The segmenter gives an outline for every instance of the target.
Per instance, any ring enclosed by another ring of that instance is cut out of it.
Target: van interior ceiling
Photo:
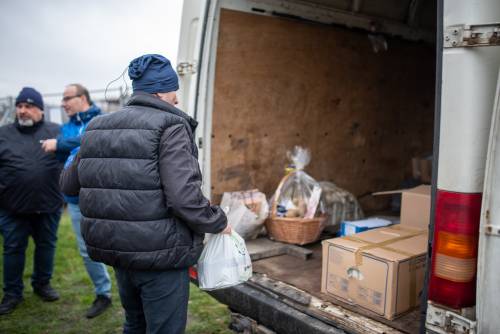
[[[434,112],[435,44],[422,41],[410,41],[384,34],[373,34],[363,30],[284,17],[259,15],[221,8],[215,71],[211,166],[212,199],[219,201],[224,191],[236,191],[255,187],[270,196],[282,177],[287,163],[286,152],[296,144],[309,148],[313,158],[306,169],[317,181],[331,181],[357,196],[366,213],[388,209],[389,199],[384,196],[370,196],[371,192],[400,188],[411,175],[411,157],[432,154]],[[382,1],[364,1],[363,5],[370,15],[382,15],[373,4]],[[407,19],[400,9],[394,8],[384,19],[395,20],[394,10]]]

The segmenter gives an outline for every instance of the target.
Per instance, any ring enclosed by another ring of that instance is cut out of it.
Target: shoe
[[[52,288],[48,282],[47,284],[43,285],[33,285],[33,289],[34,293],[38,295],[43,301],[49,302],[58,300],[60,297],[57,291]]]
[[[6,295],[7,296],[4,296],[0,305],[0,315],[3,315],[11,313],[17,306],[19,304],[23,301],[23,297],[14,297]]]
[[[89,319],[96,317],[101,314],[108,308],[110,307],[112,303],[111,298],[104,295],[97,295],[97,296],[92,305],[87,312],[85,316]]]

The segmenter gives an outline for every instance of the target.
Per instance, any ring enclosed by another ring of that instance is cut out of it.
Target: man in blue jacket
[[[66,165],[69,165],[79,150],[82,135],[90,120],[101,114],[101,110],[92,102],[88,90],[80,84],[70,84],[66,88],[63,94],[62,105],[70,120],[62,126],[60,135],[55,139],[44,140],[43,147],[47,152],[55,152],[58,158],[62,161],[66,161]],[[102,263],[93,261],[88,255],[84,241],[82,237],[80,227],[81,215],[78,196],[64,196],[68,206],[68,210],[71,217],[73,228],[76,235],[80,254],[83,258],[86,269],[95,287],[96,298],[86,314],[86,318],[93,318],[99,315],[107,309],[111,304],[111,281],[106,266]]]

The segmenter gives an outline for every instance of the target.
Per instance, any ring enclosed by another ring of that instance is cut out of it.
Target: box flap
[[[431,187],[428,185],[422,185],[407,191],[403,192],[402,198],[401,215],[401,224],[418,228],[427,229],[430,221],[431,199]]]
[[[375,192],[370,195],[376,196],[383,195],[399,194],[409,189],[400,189],[398,190],[393,190],[385,191]]]
[[[400,221],[401,225],[424,229],[428,228],[430,217],[431,195],[431,185],[421,185],[413,188],[398,190],[386,191],[373,193],[372,195],[387,195],[400,193],[402,194],[401,213],[401,219]]]
[[[425,195],[429,195],[430,193],[430,186],[428,185],[419,185],[419,186],[412,188],[401,189],[395,190],[381,191],[372,193],[373,196],[386,195],[397,194],[404,193],[408,193]]]
[[[404,190],[404,192],[420,195],[429,196],[431,192],[431,188],[430,185],[419,185],[419,186],[409,189]]]

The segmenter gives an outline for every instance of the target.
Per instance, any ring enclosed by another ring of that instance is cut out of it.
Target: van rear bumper
[[[237,286],[219,290],[209,291],[207,292],[220,302],[227,305],[233,311],[253,319],[259,323],[278,333],[287,333],[292,334],[299,333],[322,334],[340,334],[349,333],[331,324],[326,323],[314,317],[308,315],[284,303],[277,298],[273,297],[246,283]]]

